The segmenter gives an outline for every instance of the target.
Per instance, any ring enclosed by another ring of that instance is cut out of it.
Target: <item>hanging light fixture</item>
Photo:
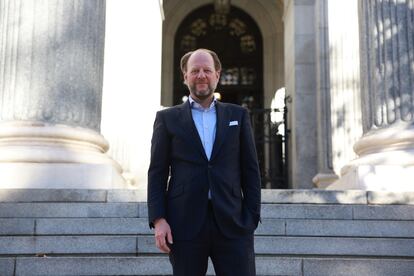
[[[230,11],[230,5],[231,0],[214,0],[214,4],[215,12],[218,14],[228,14]]]

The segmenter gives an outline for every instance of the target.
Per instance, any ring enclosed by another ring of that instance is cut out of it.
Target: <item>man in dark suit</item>
[[[190,91],[189,100],[182,104],[158,112],[155,119],[151,151],[151,159],[148,175],[148,209],[150,226],[155,228],[155,245],[163,252],[169,253],[174,275],[185,276],[197,276],[205,275],[209,256],[218,276],[255,276],[255,266],[253,233],[260,219],[260,205],[261,185],[256,151],[249,116],[246,109],[237,105],[222,103],[215,100],[214,93],[220,76],[221,64],[216,54],[212,51],[205,49],[199,49],[182,56],[181,65],[185,83]]]

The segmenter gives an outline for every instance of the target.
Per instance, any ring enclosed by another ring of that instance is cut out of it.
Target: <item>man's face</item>
[[[211,97],[216,88],[219,78],[220,72],[215,70],[213,57],[209,53],[202,51],[197,51],[191,55],[187,63],[187,70],[184,74],[184,79],[189,89],[191,97],[196,100],[204,100]]]

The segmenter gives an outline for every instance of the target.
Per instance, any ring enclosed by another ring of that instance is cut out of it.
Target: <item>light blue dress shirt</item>
[[[216,131],[216,124],[217,120],[216,113],[216,98],[214,97],[211,105],[207,108],[202,107],[201,105],[196,102],[189,95],[189,100],[191,108],[192,116],[206,155],[209,161],[210,160],[213,147],[215,139]],[[211,199],[211,189],[208,193],[208,198]]]
[[[189,99],[193,120],[195,124],[206,155],[209,161],[210,160],[216,133],[216,120],[217,122],[216,113],[216,97],[208,108],[204,108],[199,104],[193,100],[190,95]]]

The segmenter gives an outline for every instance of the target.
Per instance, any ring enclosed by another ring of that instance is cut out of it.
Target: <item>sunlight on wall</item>
[[[361,136],[362,132],[360,92],[359,47],[358,4],[357,0],[348,1],[336,0],[329,0],[328,6],[330,53],[330,74],[331,96],[331,111],[333,164],[335,173],[339,174],[342,167],[356,157],[352,147]]]
[[[155,112],[160,108],[162,16],[158,1],[149,0],[143,1],[125,0],[123,1],[107,1],[104,76],[102,119],[102,133],[109,142],[110,146],[109,154],[120,163],[124,170],[124,175],[130,182],[134,182],[137,188],[145,188],[150,155],[150,143]]]

